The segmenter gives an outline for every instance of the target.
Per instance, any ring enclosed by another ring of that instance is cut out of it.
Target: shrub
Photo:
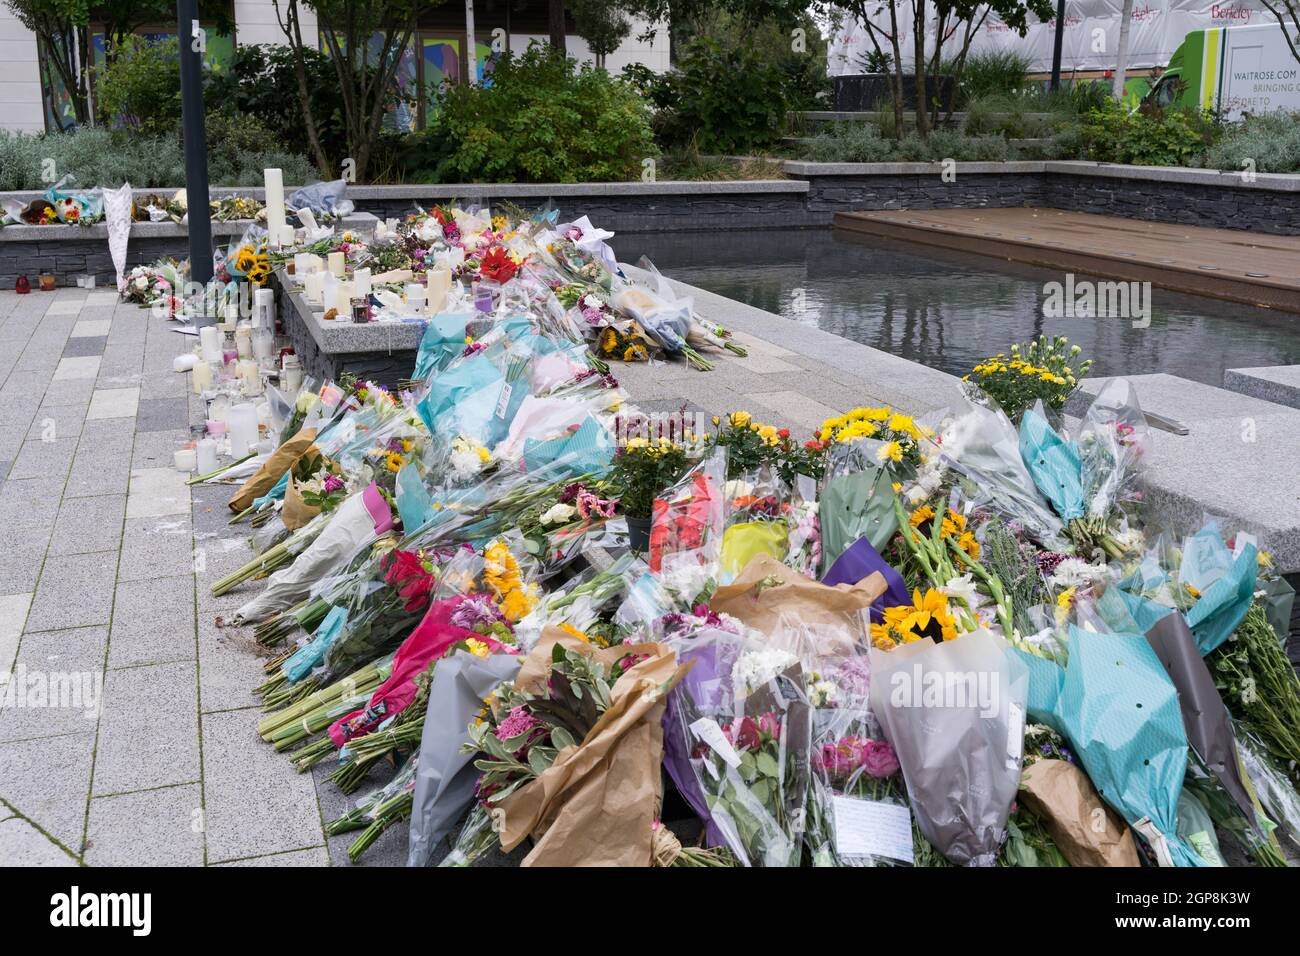
[[[207,116],[206,129],[210,181],[216,185],[262,185],[266,168],[281,168],[285,184],[306,184],[319,178],[316,168],[306,157],[289,151],[256,115],[221,112]]]
[[[1193,164],[1213,141],[1215,130],[1213,122],[1197,115],[1178,110],[1153,110],[1130,113],[1121,106],[1112,102],[1106,109],[1089,111],[1084,118],[1081,129],[1086,158],[1100,161],[1144,165],[1184,166]]]
[[[506,55],[496,62],[490,87],[460,85],[447,88],[439,103],[435,120],[424,133],[413,135],[405,151],[406,173],[444,182],[496,181],[575,182],[629,179],[640,175],[644,159],[657,155],[645,103],[629,85],[598,68],[583,65],[536,43],[520,56]]]
[[[1220,141],[1207,151],[1204,165],[1217,169],[1240,172],[1247,167],[1246,162],[1253,159],[1255,171],[1274,173],[1300,173],[1300,115],[1275,112],[1249,118],[1229,128]]]
[[[652,93],[651,100],[666,111],[658,118],[659,130],[666,144],[679,145],[693,141],[705,152],[731,153],[775,144],[784,133],[787,104],[781,71],[749,47],[726,49],[715,39],[704,37],[689,43],[679,62],[679,69],[663,78],[663,85]]]
[[[280,149],[289,143],[306,155],[310,150],[305,118],[298,101],[298,84],[290,48],[283,45],[262,44],[237,47],[232,61],[224,71],[205,73],[204,98],[209,112],[218,111],[255,117],[269,130]],[[332,166],[332,175],[337,175],[338,164],[347,154],[347,140],[343,117],[342,95],[334,67],[327,54],[308,48],[303,51],[312,109],[323,149]]]
[[[964,67],[959,94],[959,104],[990,95],[1019,93],[1024,89],[1026,74],[1031,64],[1030,57],[1011,51],[989,51],[969,56]]]
[[[151,42],[139,36],[127,36],[122,44],[116,57],[104,67],[96,69],[96,88],[98,109],[103,122],[151,134],[169,133],[179,127],[181,119],[180,78],[177,41],[173,38],[160,42]]]
[[[1014,158],[1014,151],[1002,136],[995,134],[974,136],[947,129],[934,130],[925,141],[913,133],[896,140],[884,138],[874,125],[862,123],[836,124],[831,130],[815,135],[809,145],[809,158],[821,162],[930,162],[950,158],[960,162],[981,161],[1003,161]]]

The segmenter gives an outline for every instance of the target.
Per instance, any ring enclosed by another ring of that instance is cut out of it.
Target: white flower
[[[733,667],[732,676],[733,685],[748,692],[755,690],[783,672],[798,660],[794,655],[782,649],[773,647],[766,647],[743,654]]]
[[[1111,570],[1104,564],[1094,565],[1077,558],[1065,558],[1057,567],[1048,582],[1053,590],[1062,590],[1072,587],[1082,587],[1095,583],[1110,580]]]
[[[832,681],[821,679],[810,683],[808,689],[810,704],[815,707],[832,707],[837,706],[840,700],[839,688]]]
[[[566,523],[578,512],[574,506],[563,503],[557,503],[540,516],[540,522],[544,525],[561,524]]]
[[[426,243],[442,238],[443,232],[441,225],[434,218],[430,217],[420,222],[416,229],[416,235],[419,240]]]
[[[583,297],[581,303],[582,307],[599,310],[604,306],[604,302],[594,294],[589,294]]]
[[[1241,701],[1243,705],[1249,705],[1255,702],[1258,698],[1256,683],[1253,677],[1243,679],[1241,690]]]
[[[449,461],[450,468],[454,478],[459,481],[467,480],[476,476],[482,463],[480,457],[472,447],[466,445],[453,449]]]
[[[1140,552],[1145,544],[1145,536],[1139,528],[1130,528],[1113,535],[1115,541],[1123,551],[1130,553]]]
[[[751,496],[754,492],[754,487],[751,483],[738,479],[727,481],[724,487],[724,495],[728,498],[732,499]]]
[[[137,289],[142,290],[146,289],[148,286],[148,279],[146,275],[140,275],[135,280],[134,284]]]
[[[948,597],[957,599],[963,602],[970,610],[976,611],[980,604],[980,596],[973,582],[973,577],[971,573],[967,573],[949,580],[938,590]]]

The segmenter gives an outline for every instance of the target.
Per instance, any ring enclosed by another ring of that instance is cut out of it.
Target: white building
[[[43,83],[36,37],[15,18],[6,4],[0,2],[0,128],[37,133],[56,123],[54,110],[48,109],[51,92]],[[462,82],[467,78],[466,5],[454,0],[437,7],[421,20],[403,66],[403,84],[415,95],[443,80]],[[509,50],[522,51],[532,40],[547,41],[547,12],[545,0],[474,0],[474,29],[478,77],[482,78],[485,62],[490,60],[493,40],[503,41]],[[278,24],[272,0],[230,0],[235,24],[233,36],[210,41],[209,48],[214,56],[228,55],[234,44],[280,44],[286,42]],[[659,29],[649,43],[636,38],[644,30],[638,24],[621,47],[606,58],[605,67],[615,74],[629,63],[642,63],[659,72],[669,68],[669,42],[666,29]],[[586,63],[594,60],[586,41],[575,34],[570,22],[567,46],[568,54]],[[310,36],[317,28],[312,8],[300,5],[303,35]],[[175,33],[175,22],[146,26],[136,32],[155,36]],[[102,51],[102,31],[97,37],[92,23],[92,39]]]

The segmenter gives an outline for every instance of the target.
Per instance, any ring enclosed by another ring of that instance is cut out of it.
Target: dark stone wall
[[[493,209],[508,204],[530,211],[551,205],[559,209],[560,222],[586,215],[598,226],[617,232],[715,231],[721,229],[755,229],[803,227],[827,224],[830,218],[815,216],[802,193],[736,193],[633,196],[592,195],[583,197],[565,197],[550,201],[541,197],[494,197],[489,201]],[[358,211],[370,213],[381,219],[404,217],[418,206],[425,208],[451,202],[446,196],[431,195],[419,200],[354,199]]]
[[[813,176],[808,194],[775,193],[685,194],[662,196],[607,196],[564,197],[558,204],[561,220],[587,214],[598,225],[620,233],[661,233],[804,228],[829,226],[836,212],[885,209],[986,208],[1038,206],[1121,216],[1136,219],[1252,231],[1278,235],[1300,235],[1300,194],[1238,187],[1228,175],[1222,184],[1178,183],[1057,173],[963,173],[959,165],[955,182],[945,183],[938,173],[922,175]],[[72,285],[76,275],[93,272],[101,286],[112,285],[114,274],[105,239],[5,242],[0,228],[0,288],[11,288],[20,273],[34,281],[41,272],[53,272],[64,285]],[[184,258],[189,252],[183,237],[133,239],[128,248],[128,266],[152,263],[165,256]],[[383,218],[404,216],[414,208],[413,200],[358,200],[358,209]],[[528,211],[547,205],[538,197],[493,198],[494,207],[509,202]],[[446,197],[430,195],[422,206],[447,201]]]

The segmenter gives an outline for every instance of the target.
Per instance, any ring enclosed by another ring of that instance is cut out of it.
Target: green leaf
[[[778,763],[772,755],[766,752],[761,752],[757,755],[756,762],[757,768],[760,773],[767,777],[776,778],[780,777],[780,771]]]

